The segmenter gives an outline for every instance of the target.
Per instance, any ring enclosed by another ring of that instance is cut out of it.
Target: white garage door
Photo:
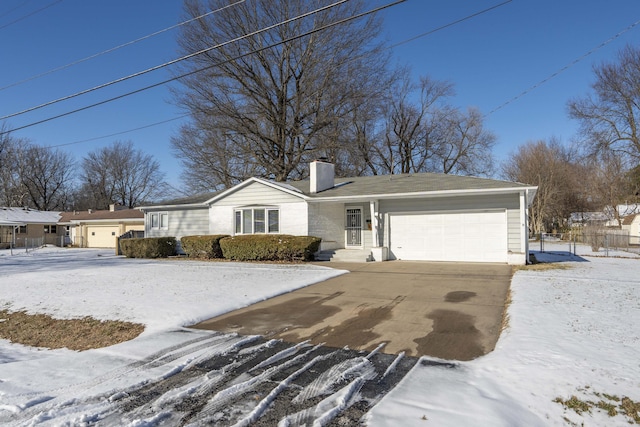
[[[389,214],[389,236],[391,257],[396,259],[411,260],[485,262],[507,262],[507,232],[506,211],[496,212],[432,213]]]
[[[116,248],[116,237],[118,236],[119,226],[89,226],[87,229],[87,247],[94,248]]]

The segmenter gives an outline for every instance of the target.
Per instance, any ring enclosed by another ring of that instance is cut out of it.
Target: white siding
[[[271,205],[285,203],[297,203],[303,200],[299,197],[295,196],[278,189],[268,186],[258,182],[252,182],[252,183],[232,193],[221,199],[214,202],[215,206],[232,206],[236,207],[254,205]]]
[[[234,211],[239,208],[246,207],[267,207],[279,209],[280,221],[280,234],[303,235],[308,235],[308,207],[306,202],[301,198],[257,182],[254,182],[240,189],[213,203],[209,210],[209,234],[235,234],[234,219]]]
[[[168,210],[149,211],[145,213],[145,237],[174,237],[179,240],[183,236],[207,234],[209,230],[208,217],[208,211],[207,207],[199,208],[181,209],[177,206],[176,209]],[[156,212],[168,212],[168,225],[167,229],[151,229],[150,215]]]
[[[309,205],[309,235],[322,238],[321,249],[326,250],[344,248],[344,222],[345,212],[344,204],[340,203],[314,203]]]

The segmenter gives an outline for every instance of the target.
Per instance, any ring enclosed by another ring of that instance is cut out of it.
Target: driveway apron
[[[384,343],[382,352],[392,354],[403,352],[409,356],[427,355],[445,359],[470,360],[492,351],[500,334],[506,299],[512,275],[512,268],[504,264],[389,261],[380,263],[349,263],[327,262],[318,265],[347,270],[349,273],[255,304],[197,324],[195,328],[262,336],[292,342],[308,341],[338,348],[346,347],[356,350],[372,350]]]

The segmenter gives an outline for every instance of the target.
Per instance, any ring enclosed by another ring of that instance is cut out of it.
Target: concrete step
[[[325,261],[348,262],[365,262],[372,261],[371,252],[370,250],[344,249],[339,249],[335,250],[327,250],[316,252],[314,257],[316,261]]]

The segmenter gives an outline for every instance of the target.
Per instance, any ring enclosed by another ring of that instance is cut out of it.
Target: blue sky
[[[462,109],[473,105],[486,114],[557,72],[640,20],[640,2],[636,0],[613,0],[609,2],[593,0],[513,0],[486,13],[394,48],[393,55],[398,64],[409,65],[416,76],[425,75],[454,83],[457,94],[450,102]],[[23,80],[174,25],[182,20],[182,0],[1,0],[0,5],[0,116],[11,114],[118,78],[176,58],[175,30],[24,83],[13,85]],[[137,148],[155,157],[170,183],[179,188],[181,166],[171,153],[170,138],[180,125],[180,120],[116,136],[86,142],[74,143],[172,119],[182,113],[172,103],[167,87],[159,87],[94,108],[14,132],[14,136],[27,138],[40,145],[57,146],[72,153],[78,161],[87,153],[117,140],[131,140]],[[549,81],[487,116],[484,125],[498,137],[495,153],[500,161],[526,141],[556,137],[567,143],[575,136],[577,124],[566,116],[566,104],[569,99],[586,95],[593,80],[592,65],[614,60],[618,51],[627,44],[637,45],[640,41],[640,29],[638,25],[567,69]],[[500,0],[409,0],[383,12],[384,34],[391,44],[401,42],[504,2]],[[16,128],[167,79],[169,75],[166,69],[7,120],[9,126]],[[371,7],[386,2],[371,0]]]

